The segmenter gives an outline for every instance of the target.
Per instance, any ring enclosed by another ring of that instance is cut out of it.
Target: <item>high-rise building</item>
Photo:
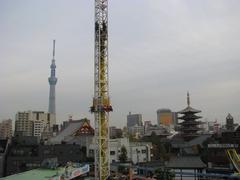
[[[140,114],[131,114],[131,112],[129,112],[129,114],[127,116],[127,127],[130,128],[137,125],[138,126],[143,126],[142,119],[142,115]]]
[[[169,109],[161,109],[157,110],[157,121],[158,125],[163,125],[168,126],[173,125],[173,118],[172,114],[173,115],[171,110]]]
[[[12,136],[12,120],[10,119],[6,119],[8,120],[3,120],[0,124],[0,139],[4,139],[11,138]]]
[[[22,112],[18,112],[16,115],[15,128],[15,133],[22,136],[40,136],[44,129],[46,129],[50,130],[56,122],[55,119],[55,114],[51,113],[46,113],[42,111],[26,111]]]
[[[50,87],[49,98],[49,103],[48,112],[51,113],[56,114],[55,99],[55,87],[57,82],[56,73],[55,68],[56,70],[55,59],[55,39],[53,42],[53,56],[51,66],[50,65],[51,71],[51,75],[48,79]]]
[[[140,114],[131,114],[131,112],[129,112],[129,114],[127,116],[127,126],[129,135],[131,135],[138,138],[142,136],[144,133],[144,128],[142,120],[142,115]]]
[[[27,112],[19,112],[16,114],[15,121],[15,137],[16,135],[23,136],[32,136],[33,132],[33,123],[31,119],[32,119],[31,114],[33,114],[29,111]]]

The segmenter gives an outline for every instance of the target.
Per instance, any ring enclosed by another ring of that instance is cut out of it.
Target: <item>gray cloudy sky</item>
[[[156,109],[161,108],[169,108],[176,112],[186,107],[186,92],[190,90],[192,106],[203,111],[201,114],[203,119],[224,121],[228,111],[234,116],[236,121],[240,123],[240,21],[240,0],[109,0],[109,33],[110,93],[114,111],[111,115],[110,124],[122,126],[126,124],[126,116],[130,110],[133,113],[143,113],[143,120],[151,120],[156,123]],[[7,118],[14,118],[16,112],[27,110],[47,110],[49,87],[47,79],[49,77],[51,60],[52,40],[56,38],[56,58],[58,82],[56,91],[57,95],[57,113],[59,122],[68,118],[71,113],[75,119],[87,117],[93,120],[93,116],[88,112],[92,101],[93,91],[94,23],[94,0],[0,0],[0,82],[1,86],[0,95],[0,119]]]

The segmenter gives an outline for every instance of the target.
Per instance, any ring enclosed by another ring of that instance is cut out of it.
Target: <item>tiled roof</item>
[[[49,180],[51,176],[53,176],[57,174],[58,170],[46,169],[36,169],[28,171],[21,173],[17,174],[2,178],[0,178],[0,179],[5,180],[46,180],[44,179]]]
[[[182,156],[180,157],[172,157],[166,166],[169,168],[180,169],[195,169],[200,168],[198,169],[205,168],[206,168],[206,164],[203,163],[199,156]]]
[[[55,137],[52,138],[48,141],[51,143],[55,144],[59,144],[63,141],[70,141],[72,139],[73,135],[82,125],[85,121],[83,120],[81,121],[74,121],[70,122],[68,126]]]
[[[178,112],[178,113],[183,114],[190,112],[193,113],[200,113],[201,111],[193,108],[190,106],[186,107],[188,108],[183,109],[183,110]]]

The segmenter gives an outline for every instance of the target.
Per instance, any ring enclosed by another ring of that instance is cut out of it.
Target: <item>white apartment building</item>
[[[12,120],[10,119],[6,119],[8,120],[2,120],[4,121],[0,122],[0,139],[4,139],[11,138],[12,136]]]
[[[56,119],[55,114],[43,112],[44,111],[26,111],[22,112],[18,112],[16,115],[15,128],[15,133],[21,134],[23,136],[41,136],[41,134],[45,128],[48,129],[52,128],[55,123],[56,123]]]
[[[119,156],[121,153],[121,147],[123,146],[126,148],[127,152],[128,161],[132,161],[134,164],[142,162],[146,162],[151,161],[151,152],[152,144],[149,142],[129,142],[129,139],[127,138],[120,138],[118,139],[110,139],[109,143],[110,155],[110,162],[118,162],[119,160]]]
[[[43,121],[35,120],[37,121],[33,121],[33,136],[38,136],[39,138],[44,130],[44,125]]]

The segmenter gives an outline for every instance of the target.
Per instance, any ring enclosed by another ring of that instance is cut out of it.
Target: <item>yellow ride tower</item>
[[[94,76],[94,93],[93,104],[91,108],[91,112],[95,114],[95,146],[96,144],[95,151],[95,180],[105,180],[109,177],[110,173],[109,154],[109,124],[108,126],[109,120],[109,112],[113,110],[110,104],[109,94],[108,71],[108,0],[95,0],[95,45]]]

